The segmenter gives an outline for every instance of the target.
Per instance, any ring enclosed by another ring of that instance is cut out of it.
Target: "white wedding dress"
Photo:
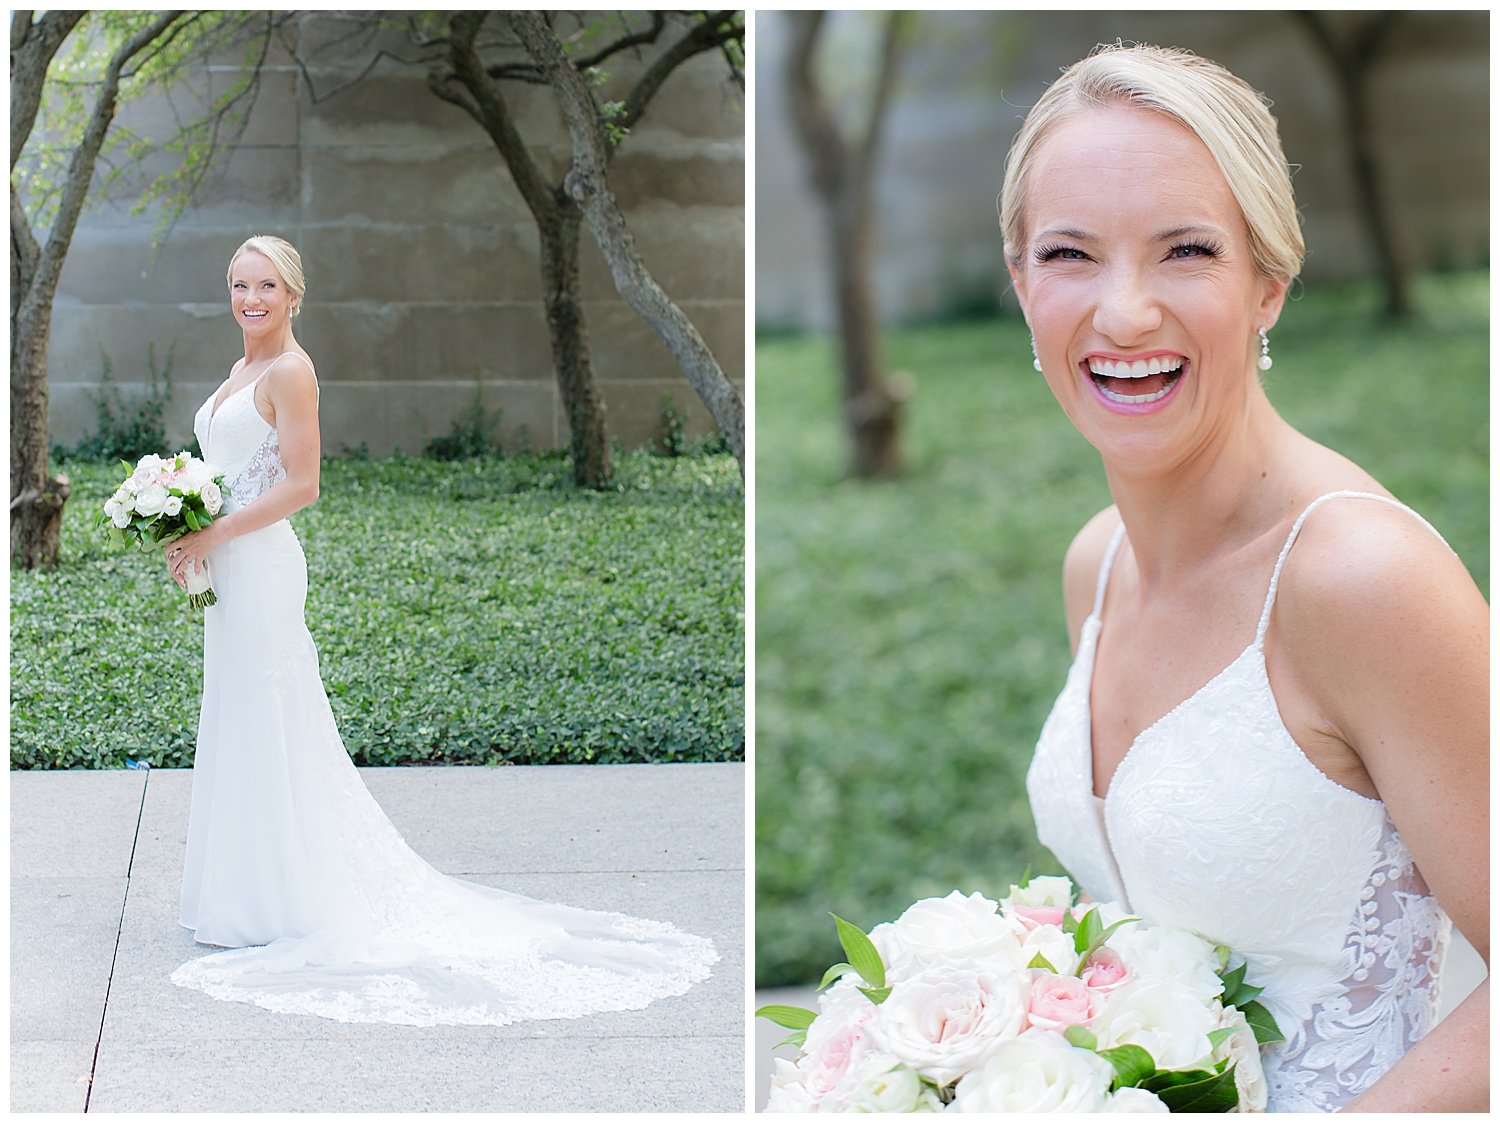
[[[1260,997],[1288,1039],[1264,1052],[1270,1111],[1333,1112],[1365,1090],[1431,1028],[1437,1009],[1439,969],[1452,925],[1429,891],[1382,804],[1333,782],[1307,759],[1281,720],[1267,675],[1263,645],[1283,564],[1306,519],[1320,504],[1333,499],[1373,500],[1410,510],[1382,496],[1337,491],[1319,498],[1296,520],[1276,563],[1253,643],[1214,679],[1138,736],[1118,767],[1103,800],[1095,798],[1091,738],[1090,686],[1108,575],[1125,533],[1119,528],[1101,566],[1093,611],[1082,627],[1075,663],[1040,737],[1027,785],[1039,836],[1093,900],[1116,900],[1155,923],[1187,928],[1244,956],[1248,982],[1266,988]]]
[[[336,731],[303,612],[307,579],[302,549],[289,523],[283,520],[216,548],[208,563],[218,602],[205,611],[204,680],[180,918],[200,942],[236,949],[195,957],[172,974],[172,981],[219,998],[351,1022],[495,1025],[639,1008],[705,980],[718,957],[711,942],[663,923],[547,903],[443,876],[412,852],[366,790]],[[224,475],[230,506],[246,506],[285,478],[276,431],[259,413],[249,385],[215,407],[212,395],[195,416],[194,429],[207,462]]]

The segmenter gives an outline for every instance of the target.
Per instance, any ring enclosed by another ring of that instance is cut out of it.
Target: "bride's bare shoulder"
[[[1092,517],[1076,535],[1066,553],[1063,568],[1063,586],[1069,633],[1075,642],[1084,620],[1092,609],[1099,570],[1110,542],[1121,521],[1116,507],[1110,506]]]

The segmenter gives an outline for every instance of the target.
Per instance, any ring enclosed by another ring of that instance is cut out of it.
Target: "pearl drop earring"
[[[1266,329],[1262,327],[1257,329],[1261,344],[1261,354],[1257,362],[1258,368],[1262,371],[1268,371],[1274,365],[1269,353],[1269,343]]]
[[[1038,355],[1034,335],[1031,339],[1031,349],[1033,356],[1033,366],[1035,371],[1039,372],[1043,372],[1043,367]]]

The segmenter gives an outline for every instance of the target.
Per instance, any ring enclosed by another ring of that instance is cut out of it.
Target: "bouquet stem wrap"
[[[189,604],[192,608],[201,609],[217,603],[217,597],[213,590],[206,560],[200,565],[196,564],[186,575],[186,588],[189,594]]]

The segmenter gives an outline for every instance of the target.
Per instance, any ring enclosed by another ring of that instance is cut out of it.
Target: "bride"
[[[1266,1056],[1271,1111],[1483,1110],[1487,1103],[1487,982],[1433,1029],[1440,965],[1452,918],[1483,956],[1488,953],[1487,607],[1465,568],[1433,529],[1358,466],[1296,432],[1274,412],[1257,375],[1271,366],[1271,335],[1304,252],[1291,185],[1274,120],[1251,88],[1214,64],[1178,50],[1105,47],[1068,70],[1030,111],[1008,160],[1000,214],[1011,278],[1033,336],[1036,365],[1072,422],[1099,452],[1115,503],[1081,530],[1063,565],[1075,663],[1044,730],[1027,781],[1040,837],[1091,896],[1121,900],[1152,921],[1192,929],[1241,953],[1287,1039]],[[1369,383],[1443,373],[1394,369],[1371,351]]]
[[[205,611],[204,679],[181,905],[181,922],[202,943],[231,949],[195,958],[173,973],[173,981],[219,998],[351,1022],[495,1025],[642,1007],[705,980],[718,957],[711,942],[662,923],[550,904],[440,875],[409,849],[362,784],[334,725],[303,614],[307,575],[301,546],[286,518],[318,497],[320,452],[316,371],[291,331],[306,289],[297,250],[280,238],[255,235],[236,249],[227,272],[231,308],[244,338],[244,356],[196,414],[194,429],[207,463],[226,476],[226,511],[207,528],[174,541],[167,553],[177,583],[207,561],[218,602]]]

